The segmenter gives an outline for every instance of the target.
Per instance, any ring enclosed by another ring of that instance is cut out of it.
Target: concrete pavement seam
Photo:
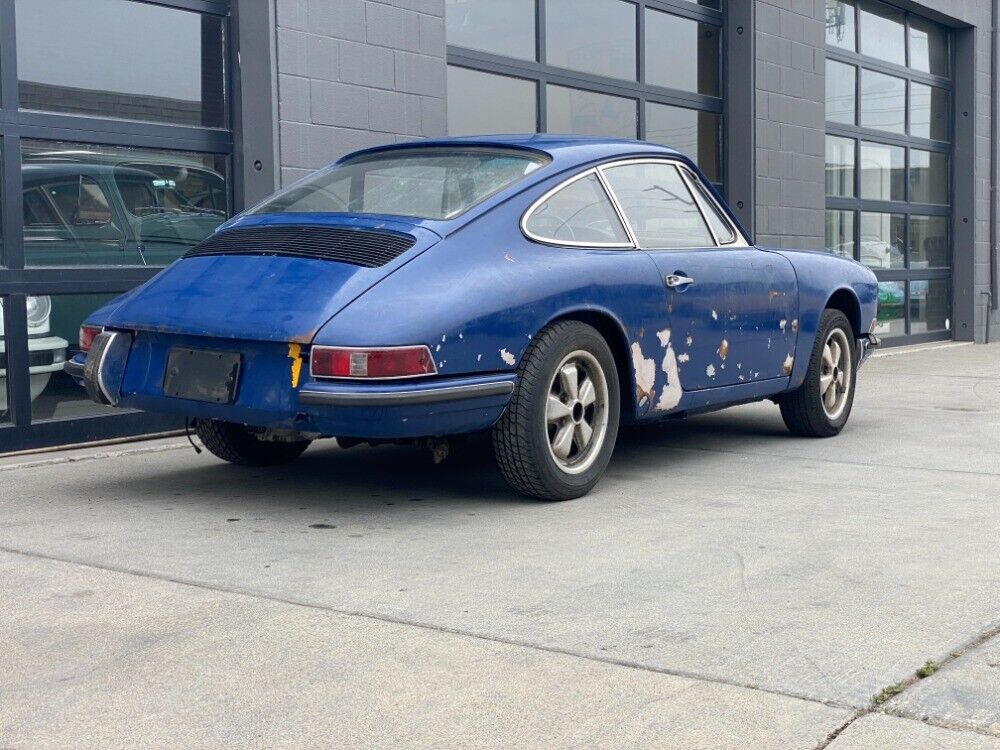
[[[781,697],[794,699],[844,710],[864,710],[864,708],[838,701],[821,699],[814,696],[778,690],[696,673],[653,666],[607,657],[601,657],[553,646],[546,646],[516,639],[469,631],[372,612],[344,609],[319,603],[268,594],[250,590],[213,584],[140,570],[35,552],[0,545],[0,552],[34,559],[79,566],[91,569],[171,583],[203,590],[234,595],[320,611],[342,616],[404,626],[553,654],[557,654],[590,662],[622,667],[714,684],[751,690]]]
[[[7,465],[0,465],[0,472],[13,471],[23,469],[82,462],[105,459],[166,452],[189,448],[188,442],[144,448],[135,448],[86,454],[77,456],[67,456],[29,461]]]

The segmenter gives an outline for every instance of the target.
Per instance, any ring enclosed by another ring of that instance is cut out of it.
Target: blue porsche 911
[[[499,469],[516,490],[544,500],[577,498],[595,486],[609,462],[620,425],[682,416],[770,398],[796,436],[832,437],[844,427],[852,408],[857,369],[876,340],[877,282],[870,269],[830,253],[757,247],[691,160],[670,149],[642,142],[548,135],[460,138],[374,148],[347,156],[221,226],[212,236],[145,284],[90,315],[80,332],[82,351],[65,366],[100,404],[187,416],[207,449],[236,464],[267,465],[294,460],[315,438],[336,437],[341,445],[411,441],[445,453],[447,437],[490,430]]]

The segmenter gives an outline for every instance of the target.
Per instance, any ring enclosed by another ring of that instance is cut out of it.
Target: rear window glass
[[[454,218],[545,165],[549,160],[545,157],[521,151],[471,148],[446,149],[417,148],[361,156],[324,170],[281,192],[252,211],[256,214],[293,213],[358,213],[396,215],[441,220]]]

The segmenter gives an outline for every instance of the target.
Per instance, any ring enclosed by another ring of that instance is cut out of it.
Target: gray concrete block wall
[[[825,165],[825,49],[824,0],[755,0],[755,67],[756,89],[754,118],[756,181],[755,232],[758,243],[770,246],[816,248],[824,247]]]
[[[277,98],[281,184],[287,184],[353,150],[389,142],[446,134],[446,87],[444,15],[444,0],[276,0]]]

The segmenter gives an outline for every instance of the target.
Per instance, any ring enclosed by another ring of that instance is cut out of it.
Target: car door
[[[638,245],[652,257],[664,281],[665,301],[681,386],[687,392],[785,376],[786,361],[793,350],[797,322],[793,316],[797,303],[796,282],[791,264],[781,256],[748,246],[695,176],[683,166],[666,160],[638,160],[606,167],[601,171],[615,196]]]

